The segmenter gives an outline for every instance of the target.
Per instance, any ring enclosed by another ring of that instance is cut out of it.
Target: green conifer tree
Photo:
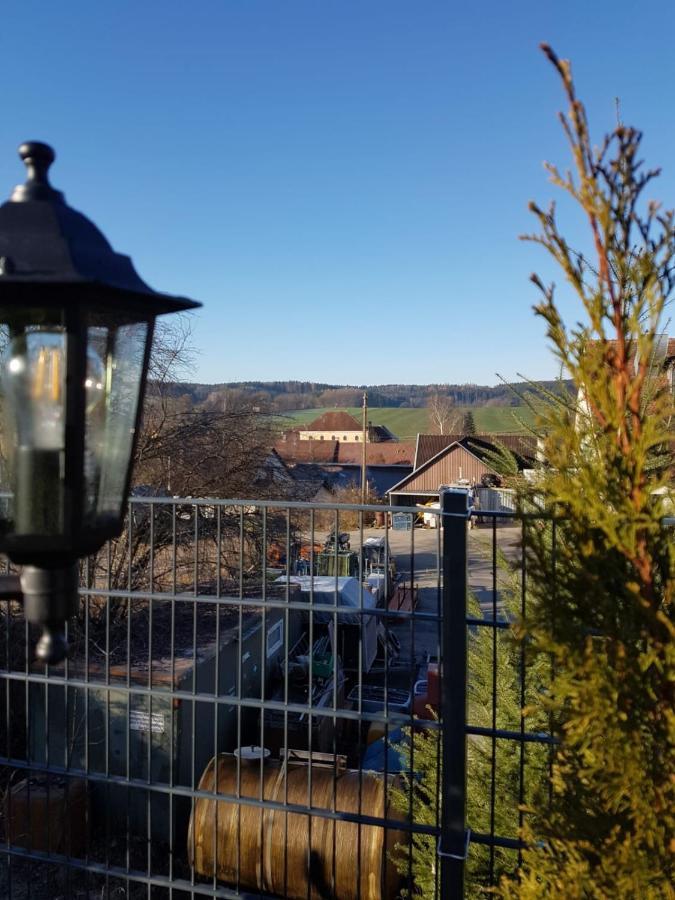
[[[463,416],[462,425],[462,431],[464,435],[476,435],[476,428],[475,424],[474,417],[471,411],[467,411]]]
[[[547,790],[529,802],[536,819],[526,819],[522,834],[528,845],[520,871],[500,884],[503,898],[672,898],[675,824],[675,630],[672,605],[674,571],[673,532],[662,524],[672,480],[669,458],[672,391],[660,368],[664,309],[671,295],[675,250],[674,215],[642,197],[657,172],[641,169],[639,132],[620,123],[597,149],[592,146],[585,109],[576,96],[569,63],[542,47],[560,76],[570,107],[561,120],[572,151],[574,174],[548,167],[553,182],[573,199],[589,226],[589,253],[575,252],[559,230],[554,205],[546,210],[530,204],[541,230],[532,237],[552,255],[581,304],[583,322],[565,327],[551,286],[532,276],[543,297],[534,310],[543,318],[555,353],[576,388],[576,400],[548,404],[544,414],[546,467],[533,490],[521,489],[521,503],[535,503],[555,518],[555,526],[533,529],[526,549],[531,610],[523,624],[523,647],[529,659],[551,658],[554,671],[548,686],[528,711],[550,714],[559,744],[554,755],[550,802]]]
[[[494,696],[497,727],[516,730],[520,727],[521,707],[521,667],[524,663],[522,651],[511,630],[478,627],[470,631],[468,646],[468,720],[472,726],[492,728]],[[520,748],[512,742],[497,742],[493,739],[472,737],[467,746],[467,825],[473,831],[516,837],[519,826]],[[411,734],[411,729],[405,729],[405,740],[397,746],[406,770],[414,769],[414,777],[404,772],[390,794],[394,807],[417,824],[438,826],[441,752],[440,733],[432,727],[426,731],[422,726]],[[425,900],[437,900],[439,894],[436,841],[433,836],[419,833],[414,835],[411,846],[406,843],[398,846],[391,857],[396,867],[406,880],[411,874],[415,890],[413,896]],[[487,896],[486,890],[501,874],[513,871],[518,854],[498,847],[492,853],[486,845],[471,844],[467,865],[466,896],[472,900]],[[520,569],[497,552],[498,616],[507,615],[514,620],[519,608],[522,586]],[[539,744],[527,748],[527,777],[524,800],[530,801],[540,793],[547,771],[547,750]],[[525,701],[533,703],[549,676],[550,662],[541,656],[528,668],[525,690]],[[547,726],[546,713],[540,710],[532,713],[528,726],[542,732]],[[467,613],[477,618],[482,615],[476,596],[469,594]],[[482,549],[488,563],[492,560],[491,536],[486,534]],[[495,781],[494,805],[491,788],[493,774]],[[406,888],[401,896],[412,896]]]

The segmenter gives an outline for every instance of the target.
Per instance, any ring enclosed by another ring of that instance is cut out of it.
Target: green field
[[[476,407],[469,410],[461,409],[461,412],[472,411],[477,433],[517,433],[526,431],[528,426],[534,426],[534,416],[531,410],[525,406],[517,407]],[[369,409],[369,420],[375,425],[384,425],[401,440],[413,440],[418,433],[428,433],[432,430],[429,425],[428,410],[392,407],[374,407]],[[336,411],[336,408],[316,408],[287,412],[280,417],[281,427],[298,424],[306,424],[326,412]],[[361,408],[351,407],[342,409],[361,421]]]

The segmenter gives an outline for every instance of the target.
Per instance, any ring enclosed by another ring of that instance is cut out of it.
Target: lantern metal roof
[[[43,302],[43,289],[49,286],[67,286],[80,301],[86,300],[88,292],[97,296],[124,297],[125,303],[131,302],[138,312],[155,315],[197,308],[202,304],[189,299],[157,292],[142,280],[129,257],[115,252],[100,230],[85,216],[67,205],[63,195],[49,184],[48,171],[55,158],[54,150],[45,143],[31,141],[21,144],[18,152],[27,169],[27,181],[15,188],[9,200],[0,206],[0,295],[36,301],[35,292],[40,294],[38,302]],[[31,296],[24,291],[30,286]]]

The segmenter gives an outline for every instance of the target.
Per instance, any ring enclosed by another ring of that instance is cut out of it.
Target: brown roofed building
[[[363,441],[363,426],[355,417],[344,411],[337,410],[325,413],[303,427],[296,429],[299,439],[305,441],[338,441],[346,443],[358,443]],[[397,437],[384,426],[368,423],[367,430],[367,443],[376,442],[395,441]]]
[[[362,431],[361,424],[352,416],[346,412],[337,410],[325,413],[306,425],[304,430],[309,431],[317,431],[321,432],[330,431]]]
[[[442,486],[458,485],[477,486],[500,482],[499,473],[495,468],[494,455],[499,452],[500,446],[513,453],[519,469],[524,470],[533,467],[537,453],[537,440],[533,437],[514,435],[456,435],[418,435],[415,465],[413,471],[389,490],[391,502],[396,505],[415,505],[437,500]]]
[[[523,462],[532,461],[537,458],[538,446],[538,439],[532,435],[503,434],[482,434],[471,436],[461,433],[455,433],[446,435],[426,434],[418,434],[414,464],[416,470],[447,447],[457,442],[473,441],[477,449],[483,446],[491,451],[500,446],[508,450]]]

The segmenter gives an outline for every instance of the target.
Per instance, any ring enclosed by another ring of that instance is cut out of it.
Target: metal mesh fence
[[[523,519],[508,511],[470,510],[464,492],[445,492],[439,509],[418,510],[399,507],[289,503],[237,500],[133,499],[123,536],[81,566],[80,615],[69,623],[70,657],[49,670],[33,660],[34,637],[16,600],[0,600],[0,773],[1,785],[0,896],[11,898],[182,897],[386,898],[478,896],[519,863],[522,808],[549,778],[551,740],[548,723],[522,714],[547,678],[544,668],[529,669],[509,625],[528,609],[527,539],[538,519]]]

